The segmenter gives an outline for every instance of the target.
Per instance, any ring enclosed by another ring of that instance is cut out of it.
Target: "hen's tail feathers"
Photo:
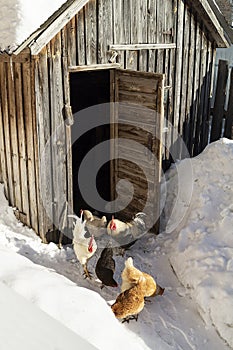
[[[73,236],[73,241],[77,241],[80,237],[84,237],[84,236],[86,232],[85,227],[86,221],[82,221],[82,216],[81,218],[75,215],[69,215],[67,216],[73,218],[77,221],[75,223],[74,221]]]
[[[125,262],[125,266],[126,268],[130,268],[134,266],[133,264],[133,260],[132,257],[129,257]]]
[[[142,212],[140,212],[136,214],[133,220],[140,228],[143,233],[144,230],[144,233],[147,229],[145,220],[146,214]]]

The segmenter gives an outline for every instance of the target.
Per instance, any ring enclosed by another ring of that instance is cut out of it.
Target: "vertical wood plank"
[[[71,125],[67,124],[65,125],[66,147],[66,156],[67,178],[67,192],[66,196],[68,205],[68,214],[72,214],[73,210],[73,195],[72,164],[72,153],[71,130]],[[61,34],[62,54],[62,63],[63,79],[64,101],[65,106],[70,106],[70,92],[69,75],[68,68],[67,45],[67,41],[66,32],[62,30]],[[65,226],[62,231],[65,233],[66,237],[71,237],[70,231],[73,227],[69,227],[69,220],[65,219],[64,224],[65,222]]]
[[[67,187],[66,186],[67,182],[66,165],[65,158],[66,160],[66,149],[65,128],[63,116],[63,108],[64,104],[63,95],[62,69],[61,54],[61,36],[59,32],[51,43],[51,55],[52,53],[51,61],[52,65],[51,68],[52,80],[50,80],[51,96],[51,120],[52,142],[52,154],[53,176],[53,184],[54,196],[53,200],[54,204],[54,223],[57,229],[60,230],[61,220],[66,202]]]
[[[200,79],[199,90],[200,94],[199,103],[196,133],[194,151],[194,155],[196,155],[200,153],[202,149],[202,133],[205,127],[206,119],[206,117],[204,113],[205,107],[205,105],[208,105],[208,98],[206,101],[206,82],[207,76],[206,76],[207,54],[207,43],[206,38],[203,32],[202,31],[201,38],[201,48],[200,69]]]
[[[211,132],[211,142],[216,141],[220,138],[221,134],[222,122],[223,117],[225,112],[224,107],[225,105],[226,87],[228,75],[228,65],[227,61],[221,60],[219,60],[218,71],[217,81],[214,106],[213,111],[213,118]]]
[[[189,74],[189,60],[190,56],[189,53],[190,41],[189,43],[190,37],[190,22],[191,20],[189,10],[186,6],[184,10],[183,33],[183,50],[182,55],[181,86],[181,93],[180,108],[179,129],[180,137],[181,135],[185,143],[186,141],[187,143],[186,132],[186,125],[187,121],[186,116],[186,108],[188,91],[188,87],[187,82]],[[181,152],[182,154],[182,149]]]
[[[112,0],[113,22],[113,44],[122,43],[124,43],[124,38],[122,21],[123,5],[123,0]],[[119,51],[118,53],[117,62],[120,63],[124,68],[124,53],[123,51]]]
[[[35,148],[33,134],[34,133],[32,117],[33,113],[32,108],[31,71],[31,66],[30,62],[22,64],[22,76],[24,101],[23,105],[24,115],[24,121],[26,128],[25,132],[27,147],[27,162],[28,178],[29,198],[30,210],[31,224],[34,229],[38,232],[38,227],[37,229],[38,221],[37,200],[36,185],[35,178],[36,180],[35,163]]]
[[[47,54],[47,47],[41,53],[35,63],[35,89],[37,92],[35,98],[37,122],[38,148],[38,177],[39,179],[38,184],[39,188],[38,207],[40,208],[38,213],[40,234],[44,242],[47,242],[46,237],[46,233],[53,230],[53,209],[52,205],[53,201],[52,192],[53,194],[52,171],[51,148],[46,146],[51,134],[50,115],[49,81],[48,76],[48,72],[50,68],[49,63],[49,58]]]
[[[183,26],[184,8],[184,4],[182,0],[177,0],[176,17],[176,32],[175,37],[176,43],[177,49],[176,47],[175,68],[174,93],[174,117],[173,124],[174,130],[173,134],[172,147],[172,153],[175,158],[180,159],[180,145],[177,141],[177,133],[179,133],[180,106],[181,100],[182,73],[182,61],[183,39]]]
[[[45,233],[41,228],[42,228],[41,223],[41,214],[42,208],[40,204],[39,180],[39,139],[37,125],[37,120],[36,99],[36,95],[38,92],[35,85],[35,76],[36,70],[35,59],[31,57],[31,66],[30,64],[31,69],[30,73],[31,85],[31,100],[32,122],[33,136],[34,148],[35,170],[35,181],[36,193],[37,215],[37,222],[35,227],[34,228],[35,231],[42,239],[43,242]],[[25,133],[25,137],[26,139],[26,135]]]
[[[233,69],[231,68],[230,80],[230,84],[229,97],[227,110],[226,117],[226,122],[224,136],[230,139],[233,139]]]
[[[141,24],[139,19],[140,15],[139,0],[137,0],[133,3],[129,1],[130,8],[127,8],[129,18],[131,23],[130,28],[129,39],[131,44],[137,43],[139,42],[141,35]],[[127,69],[138,70],[138,57],[140,53],[140,51],[128,51],[126,54],[127,65]],[[131,12],[130,10],[131,7]]]
[[[148,19],[147,23],[148,31],[147,37],[148,43],[155,43],[156,41],[156,21],[157,15],[156,11],[157,11],[156,5],[157,1],[155,0],[148,0]],[[156,68],[155,67],[155,63],[156,55],[155,50],[149,50],[148,57],[148,71],[151,72],[155,72]]]
[[[6,155],[5,150],[6,152],[5,145],[5,139],[4,130],[3,115],[2,110],[4,109],[3,105],[4,101],[3,102],[2,97],[0,94],[0,152],[1,158],[0,156],[1,166],[1,182],[5,183],[4,184],[4,188],[6,193],[7,199],[8,197],[8,186],[7,167]],[[0,76],[2,73],[2,68],[3,64],[1,61],[0,66]],[[2,92],[1,79],[0,81],[1,90]]]
[[[132,29],[133,25],[132,21],[133,21],[135,13],[137,6],[137,1],[136,4],[131,1],[133,0],[123,1],[123,12],[124,32],[124,41],[127,45],[128,44],[132,43],[132,36],[136,35],[136,28]],[[125,68],[128,69],[137,70],[137,63],[138,55],[137,51],[126,51],[125,54]]]
[[[207,37],[207,47],[206,68],[206,73],[205,80],[206,84],[205,91],[205,101],[203,114],[205,117],[204,125],[203,125],[201,137],[201,151],[205,148],[208,143],[209,129],[210,124],[209,121],[211,105],[211,87],[213,71],[214,62],[212,42]]]
[[[195,18],[195,41],[196,45],[195,46],[194,59],[195,63],[193,69],[193,87],[192,102],[190,124],[191,125],[190,132],[190,144],[189,151],[191,156],[193,156],[195,140],[196,126],[197,117],[199,100],[199,95],[200,67],[200,49],[201,45],[200,34],[200,29],[198,21],[196,17]]]
[[[186,144],[188,148],[191,147],[190,141],[191,129],[190,120],[191,122],[191,111],[193,100],[192,101],[193,93],[193,73],[192,75],[194,64],[195,66],[195,20],[191,12],[190,17],[189,30],[190,34],[189,41],[188,60],[187,75],[187,94],[185,110],[185,126]]]
[[[74,16],[68,23],[66,27],[67,33],[67,47],[69,63],[70,66],[75,66],[77,63],[77,57],[76,38],[76,19]]]
[[[147,43],[147,13],[148,15],[147,6],[147,2],[143,0],[139,0],[139,12],[138,17],[139,15],[138,24],[139,29],[138,42],[141,43]],[[147,58],[148,54],[147,50],[141,50],[139,53],[138,61],[139,59],[138,68],[141,72],[142,71],[146,72],[148,69],[148,62]]]
[[[164,162],[165,170],[169,166],[172,160],[172,157],[170,153],[172,142],[173,132],[173,128],[170,126],[173,124],[174,100],[175,82],[174,84],[175,78],[174,67],[176,50],[166,50],[165,59],[165,81],[164,96],[165,100],[164,121],[164,127],[167,127],[166,132],[164,136],[164,142],[166,148],[164,152],[165,160],[165,164]],[[170,34],[165,35],[165,42],[169,43],[174,42],[175,24],[176,14],[175,3],[177,3],[173,0],[166,4],[166,15],[167,19],[166,24],[166,31]]]
[[[91,64],[96,64],[97,62],[97,9],[96,0],[94,0],[88,2],[85,7],[85,31],[86,39],[85,37],[86,49],[86,64],[90,65]]]
[[[110,1],[102,0],[98,0],[98,12],[97,10],[98,16],[98,34],[97,32],[98,40],[98,64],[107,63],[110,56],[109,57],[108,50],[108,45],[112,43],[113,41],[113,31],[112,24],[113,26],[112,9],[112,2]]]
[[[30,213],[29,207],[28,184],[27,163],[26,140],[25,129],[23,109],[22,82],[22,74],[21,63],[15,63],[15,100],[17,108],[16,112],[17,116],[18,139],[19,155],[19,159],[20,181],[20,187],[22,199],[22,204],[20,209],[26,216],[23,222],[29,226],[31,226]]]
[[[2,164],[1,155],[1,151],[0,153],[0,183],[4,182],[3,181],[2,168]]]
[[[164,28],[165,15],[164,12],[164,1],[162,0],[157,0],[157,8],[156,15],[157,13],[156,24],[156,28],[157,26],[156,33],[156,42],[159,43],[163,43],[164,41],[164,37],[163,32],[165,31]],[[156,72],[159,73],[164,73],[164,51],[163,49],[159,49],[156,53]]]
[[[84,13],[85,9],[83,8],[84,9],[80,10],[76,17],[77,35],[77,47],[78,59],[77,64],[80,65],[85,65],[86,63],[86,56],[85,37],[85,17]]]
[[[22,205],[21,202],[20,181],[19,166],[18,138],[17,131],[16,119],[15,88],[15,74],[14,69],[15,63],[11,62],[8,66],[7,72],[8,88],[8,94],[7,96],[9,105],[8,107],[10,130],[11,155],[12,166],[12,170],[14,191],[14,206],[20,210]]]
[[[0,73],[1,85],[1,93],[3,104],[2,112],[3,118],[4,131],[5,143],[6,165],[7,171],[8,185],[8,189],[7,193],[8,197],[9,205],[14,205],[15,198],[14,196],[13,175],[11,157],[11,153],[10,132],[10,127],[8,109],[8,104],[7,83],[7,74],[8,64],[6,63],[2,63],[0,67],[1,71]]]
[[[201,29],[201,27],[199,32],[200,38],[200,52],[199,71],[199,82],[197,96],[197,106],[196,113],[195,130],[193,146],[193,154],[195,157],[198,153],[199,140],[200,128],[202,114],[201,105],[202,105],[203,93],[202,85],[203,83],[202,77],[203,71],[204,57],[204,53],[202,49],[203,45],[203,37]]]

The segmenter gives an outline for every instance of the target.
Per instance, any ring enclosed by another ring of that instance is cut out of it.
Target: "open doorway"
[[[90,108],[91,113],[91,118],[101,118],[103,121],[103,112],[105,113],[104,120],[106,120],[106,124],[90,129],[82,135],[76,140],[75,130],[81,127],[82,119],[79,118],[79,112],[92,106],[109,103],[110,101],[110,70],[99,70],[95,71],[76,72],[70,74],[70,97],[72,110],[74,117],[74,124],[72,127],[72,159],[73,181],[73,199],[74,211],[78,216],[81,209],[87,209],[94,211],[96,208],[91,207],[90,204],[85,201],[80,191],[78,180],[78,175],[80,166],[84,158],[89,152],[94,150],[96,145],[102,142],[110,139],[110,112],[109,105],[105,105],[105,109],[99,108]],[[96,186],[100,196],[106,201],[110,201],[110,162],[106,162],[100,169],[96,177]],[[102,156],[97,153],[94,153],[94,158]],[[110,159],[110,149],[105,152],[109,152],[108,159]],[[102,216],[104,212],[99,211]]]

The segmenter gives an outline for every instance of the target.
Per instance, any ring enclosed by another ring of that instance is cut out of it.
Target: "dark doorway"
[[[110,70],[101,70],[99,71],[92,71],[71,73],[70,78],[71,104],[74,117],[74,124],[72,127],[72,159],[73,181],[73,195],[74,211],[78,216],[81,209],[97,210],[89,204],[85,200],[80,191],[78,179],[79,168],[85,156],[96,147],[95,146],[102,142],[110,139],[110,111],[108,103],[110,102]],[[110,201],[110,162],[106,162],[99,170],[96,177],[96,187],[101,197],[107,201]],[[101,118],[101,121],[105,120],[104,125],[91,128],[83,134],[77,139],[77,130],[83,129],[81,123],[86,123],[82,116],[84,111],[90,111],[90,118]],[[93,162],[102,155],[96,152],[94,155]],[[109,152],[108,159],[110,159],[110,149],[105,152]],[[104,108],[100,107],[101,104],[105,104]],[[99,212],[100,214],[104,214],[104,210]],[[96,108],[90,106],[98,106]]]

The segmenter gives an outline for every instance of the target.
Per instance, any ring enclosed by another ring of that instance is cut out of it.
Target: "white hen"
[[[80,263],[82,264],[84,272],[85,277],[91,278],[90,272],[88,271],[87,267],[87,263],[89,259],[93,256],[97,248],[97,244],[96,243],[93,235],[90,237],[86,238],[85,235],[86,231],[85,230],[85,221],[82,220],[83,216],[82,212],[80,217],[73,215],[69,215],[69,217],[76,219],[76,222],[74,222],[73,237],[73,248],[76,256]]]
[[[124,222],[120,220],[116,219],[112,215],[112,220],[108,223],[107,228],[107,234],[109,235],[122,245],[135,242],[138,239],[144,234],[146,233],[146,227],[145,218],[146,214],[139,211],[132,220],[128,222]]]

